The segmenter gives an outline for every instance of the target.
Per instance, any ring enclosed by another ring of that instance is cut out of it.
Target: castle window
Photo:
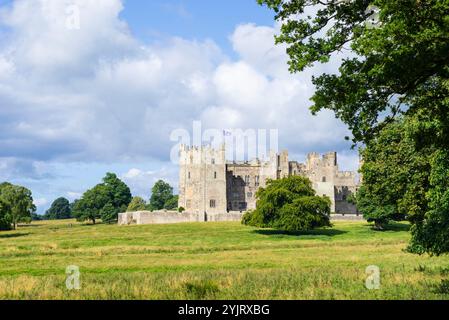
[[[325,182],[323,183],[327,182],[327,181],[326,177],[323,177],[322,180],[322,182]]]
[[[247,198],[252,198],[253,194],[252,192],[248,192],[247,194]]]
[[[216,200],[210,200],[210,208],[216,208]]]
[[[250,185],[250,176],[245,176],[245,185]]]
[[[192,173],[188,172],[188,179],[191,179],[191,174]]]
[[[261,177],[257,176],[255,178],[255,185],[257,188],[260,184],[260,178]]]
[[[211,161],[212,164],[215,165],[215,160],[214,157]]]
[[[214,179],[217,179],[217,172],[214,172]]]

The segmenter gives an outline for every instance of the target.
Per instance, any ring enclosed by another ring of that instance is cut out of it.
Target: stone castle
[[[255,159],[247,162],[226,162],[226,155],[225,144],[219,148],[215,149],[209,146],[197,147],[181,146],[180,155],[179,200],[179,207],[184,208],[189,213],[211,215],[222,214],[232,212],[243,212],[256,208],[256,192],[261,187],[265,187],[268,179],[278,179],[294,175],[306,176],[310,179],[317,194],[321,196],[328,196],[332,203],[331,212],[339,214],[353,214],[357,213],[356,207],[347,201],[348,197],[357,191],[358,184],[355,172],[344,172],[339,170],[336,152],[327,153],[322,157],[316,153],[309,154],[305,164],[289,160],[288,152],[284,151],[279,154],[271,152],[268,160]]]
[[[256,208],[256,193],[259,188],[266,186],[268,179],[277,179],[293,175],[299,175],[307,177],[311,180],[318,195],[326,195],[331,199],[332,205],[331,212],[339,214],[357,214],[357,208],[347,201],[348,197],[356,191],[358,186],[355,172],[345,172],[339,171],[336,152],[328,153],[322,157],[316,153],[309,154],[305,164],[294,161],[289,161],[288,151],[278,154],[271,152],[269,158],[265,160],[257,159],[246,162],[227,162],[225,146],[215,149],[208,147],[192,147],[182,146],[180,151],[179,206],[185,209],[183,213],[166,211],[152,212],[144,211],[119,213],[119,225],[146,224],[161,224],[216,221],[241,221],[244,212]]]

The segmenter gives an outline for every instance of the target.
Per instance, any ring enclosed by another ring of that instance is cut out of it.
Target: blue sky
[[[125,19],[136,36],[146,42],[151,42],[171,36],[177,36],[188,39],[212,39],[228,54],[234,56],[235,52],[231,49],[231,44],[228,38],[238,24],[247,23],[254,23],[260,25],[273,25],[273,13],[265,7],[259,6],[255,0],[228,0],[224,1],[192,0],[177,1],[173,0],[153,0],[149,1],[133,0],[126,0],[125,9],[121,15]]]
[[[148,1],[126,0],[32,0],[10,1],[0,0],[0,179],[27,186],[32,190],[39,213],[43,213],[57,197],[63,196],[72,201],[100,181],[106,172],[115,172],[128,184],[134,194],[149,198],[152,184],[159,179],[167,179],[176,189],[178,169],[169,157],[176,144],[169,137],[181,129],[191,132],[194,121],[201,121],[205,129],[275,129],[279,130],[279,147],[290,151],[291,159],[302,161],[308,152],[339,151],[342,169],[357,168],[357,155],[343,138],[349,131],[330,111],[314,117],[309,113],[310,99],[314,89],[310,80],[313,75],[336,71],[338,63],[316,66],[301,74],[288,74],[285,47],[274,45],[274,37],[279,31],[271,11],[252,0],[211,1],[207,0],[154,0]]]

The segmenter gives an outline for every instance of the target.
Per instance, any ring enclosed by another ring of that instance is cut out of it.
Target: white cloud
[[[45,198],[34,199],[34,204],[38,207],[46,206],[50,202]]]
[[[165,167],[160,170],[156,171],[145,171],[135,168],[130,169],[129,171],[122,175],[121,179],[129,186],[134,196],[140,196],[147,200],[151,195],[151,190],[154,184],[159,180],[163,180],[167,182],[177,191],[178,185],[178,175],[177,168],[171,167]]]
[[[81,198],[82,197],[82,193],[78,192],[74,192],[71,191],[67,192],[67,197],[69,201],[73,201]]]
[[[151,45],[142,43],[129,32],[127,24],[119,16],[124,4],[119,0],[76,0],[72,1],[48,0],[22,0],[0,9],[0,24],[7,26],[7,35],[0,43],[0,178],[9,179],[25,175],[32,179],[42,179],[46,174],[35,166],[39,163],[108,163],[154,161],[168,161],[173,144],[169,139],[171,130],[179,128],[191,128],[193,120],[203,120],[203,128],[280,129],[280,147],[290,149],[292,154],[304,154],[311,151],[346,150],[349,145],[342,140],[348,132],[343,124],[336,120],[331,112],[324,112],[315,118],[310,114],[309,107],[314,88],[310,81],[311,75],[334,70],[335,66],[319,66],[299,75],[288,74],[285,46],[274,46],[274,37],[279,27],[261,26],[250,24],[238,25],[229,39],[239,58],[232,60],[211,40],[193,41],[177,38],[171,38]],[[134,193],[147,196],[153,183],[159,178],[168,179],[176,188],[177,178],[176,169],[167,168],[156,172],[133,169],[125,174],[124,178],[132,187]],[[77,4],[80,11],[80,30],[66,28],[67,5]],[[79,196],[78,185],[63,193],[73,199]]]
[[[278,27],[260,26],[253,24],[243,24],[238,26],[230,38],[234,49],[240,56],[243,61],[250,64],[259,70],[272,77],[290,77],[287,65],[288,57],[286,54],[286,45],[274,45],[275,36],[278,31]]]

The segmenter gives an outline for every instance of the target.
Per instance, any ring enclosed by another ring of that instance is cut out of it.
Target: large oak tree
[[[419,253],[441,254],[449,252],[449,167],[449,77],[449,0],[257,0],[275,10],[276,19],[282,23],[281,34],[275,39],[279,43],[285,43],[288,47],[290,72],[299,72],[317,63],[327,63],[338,52],[347,50],[351,52],[350,57],[343,59],[338,74],[323,74],[312,79],[316,89],[311,110],[314,114],[326,108],[334,111],[337,117],[347,124],[352,131],[354,143],[370,144],[387,125],[403,118],[410,120],[410,136],[414,137],[414,146],[417,151],[433,149],[430,159],[429,183],[424,191],[429,210],[422,214],[422,218],[413,221],[411,249]]]

